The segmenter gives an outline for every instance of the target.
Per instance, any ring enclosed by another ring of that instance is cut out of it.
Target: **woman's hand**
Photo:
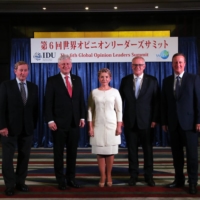
[[[117,124],[116,135],[120,135],[122,131],[121,127],[122,129],[122,122],[117,122]]]
[[[92,121],[88,121],[88,127],[89,131],[88,132],[90,137],[94,137],[94,133]]]
[[[94,131],[92,127],[91,130],[90,128],[88,132],[90,137],[94,137]]]

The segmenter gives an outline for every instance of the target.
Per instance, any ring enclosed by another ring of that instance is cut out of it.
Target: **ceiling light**
[[[113,8],[116,10],[119,8],[116,6]]]
[[[85,10],[89,10],[89,7],[85,7]]]
[[[160,6],[155,6],[155,9],[158,9],[159,7]]]
[[[43,7],[43,10],[46,10],[46,7]]]

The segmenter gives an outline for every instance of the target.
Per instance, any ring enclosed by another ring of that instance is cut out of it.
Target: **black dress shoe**
[[[22,191],[22,192],[26,192],[30,190],[29,189],[27,185],[23,184],[16,184],[16,189]]]
[[[196,184],[189,184],[189,193],[192,194],[196,194],[197,193],[197,189]]]
[[[154,187],[155,186],[155,182],[154,182],[153,178],[151,178],[144,181],[148,184],[148,186]]]
[[[137,178],[133,177],[130,177],[128,184],[130,186],[135,186],[137,181]]]
[[[75,180],[68,180],[67,183],[68,186],[75,188],[80,188],[80,185],[78,183],[77,184]]]
[[[175,181],[171,183],[166,185],[166,187],[171,188],[184,187],[185,183],[186,182],[181,181],[183,182],[179,182],[175,180]]]
[[[10,196],[14,195],[14,187],[8,187],[7,189],[6,187],[5,194],[8,196]]]
[[[62,190],[66,190],[67,188],[66,183],[64,181],[62,184],[61,182],[58,186],[59,189]]]

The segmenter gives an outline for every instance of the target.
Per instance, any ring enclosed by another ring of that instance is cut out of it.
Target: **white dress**
[[[92,146],[92,153],[97,154],[107,155],[116,154],[118,153],[118,146],[121,142],[121,138],[120,135],[116,135],[117,122],[122,122],[122,102],[121,97],[118,90],[113,88],[112,88],[108,90],[104,90],[94,89],[91,93],[89,97],[88,106],[88,121],[92,121],[94,130],[94,137],[90,137],[90,143]]]

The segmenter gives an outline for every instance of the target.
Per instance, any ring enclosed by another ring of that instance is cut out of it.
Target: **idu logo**
[[[163,50],[160,54],[156,54],[157,59],[158,58],[167,59],[169,56],[169,52],[167,50]]]
[[[52,61],[54,57],[55,59],[56,55],[56,52],[45,52],[41,53],[37,52],[35,54],[34,52],[33,58],[38,61],[40,60],[47,61]]]
[[[38,61],[39,59],[40,61],[42,57],[41,53],[37,52],[33,55],[33,58],[37,60]]]

